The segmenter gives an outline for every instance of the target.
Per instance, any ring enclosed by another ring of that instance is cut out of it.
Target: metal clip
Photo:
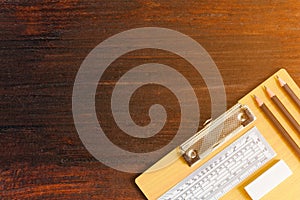
[[[208,119],[204,124],[205,127],[181,145],[179,148],[183,157],[190,167],[208,155],[226,141],[233,136],[239,132],[257,118],[254,115],[248,107],[240,104],[236,104],[236,105],[214,120]]]

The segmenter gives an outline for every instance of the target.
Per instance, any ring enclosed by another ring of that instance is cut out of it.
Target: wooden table
[[[26,1],[2,0],[0,4],[0,56],[1,60],[0,77],[1,90],[0,103],[1,118],[0,133],[0,199],[146,199],[133,182],[139,173],[124,173],[103,165],[90,154],[81,142],[74,124],[72,112],[72,95],[75,78],[83,60],[96,45],[113,35],[133,28],[150,27],[160,27],[172,29],[188,35],[203,46],[215,62],[223,78],[229,107],[281,67],[285,67],[299,86],[300,84],[300,2],[295,0],[287,1],[199,1],[76,1]],[[207,88],[201,77],[195,75],[193,67],[183,59],[172,53],[155,49],[144,49],[129,53],[117,59],[103,75],[97,89],[96,108],[99,121],[108,138],[119,147],[134,152],[148,152],[164,146],[175,136],[180,119],[180,108],[178,102],[168,89],[155,85],[149,85],[136,92],[132,99],[131,114],[136,123],[142,125],[149,123],[148,107],[156,102],[164,105],[168,113],[168,118],[164,129],[154,137],[145,140],[131,137],[121,131],[115,124],[109,105],[111,94],[116,81],[130,68],[145,63],[156,62],[171,66],[176,69],[189,80],[197,95],[201,111],[199,127],[211,116],[211,106]]]

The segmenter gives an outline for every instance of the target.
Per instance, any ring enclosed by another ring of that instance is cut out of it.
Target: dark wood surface
[[[94,47],[110,36],[129,29],[149,26],[169,28],[186,34],[201,44],[212,57],[221,73],[226,90],[228,107],[232,106],[235,102],[268,77],[282,67],[287,69],[298,85],[300,85],[300,6],[299,0],[283,1],[248,0],[244,1],[144,1],[140,0],[128,1],[119,0],[115,1],[58,1],[39,1],[1,0],[0,7],[0,120],[0,199],[146,199],[133,182],[138,174],[120,172],[108,167],[99,162],[90,155],[81,142],[74,125],[72,113],[72,90],[76,74],[83,60]],[[96,101],[99,121],[103,125],[105,133],[115,144],[127,150],[137,152],[154,150],[167,144],[175,134],[180,120],[179,104],[170,91],[163,87],[152,85],[148,85],[136,92],[132,100],[132,115],[137,124],[144,125],[148,123],[147,108],[157,102],[163,104],[168,112],[168,122],[157,138],[144,140],[132,138],[120,131],[113,120],[108,104],[114,84],[130,67],[149,62],[158,62],[172,66],[183,74],[191,82],[199,100],[201,111],[200,125],[210,116],[210,99],[205,85],[200,77],[194,76],[193,69],[181,58],[168,52],[150,49],[145,49],[127,54],[116,60],[102,78],[99,84]]]

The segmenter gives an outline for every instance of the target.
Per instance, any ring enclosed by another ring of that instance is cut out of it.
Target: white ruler
[[[202,200],[211,199],[215,200],[218,199],[237,185],[267,162],[273,158],[276,154],[275,152],[263,137],[257,128],[254,127],[215,156],[197,169],[191,174],[184,179],[160,197],[159,200]]]

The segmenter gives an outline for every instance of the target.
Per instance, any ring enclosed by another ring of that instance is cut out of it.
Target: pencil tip
[[[263,101],[260,99],[255,95],[253,95],[253,97],[258,105],[259,107],[263,105]]]
[[[286,83],[286,82],[282,80],[278,75],[277,78],[278,82],[279,81],[281,87],[283,87]]]
[[[274,97],[275,96],[274,92],[270,89],[268,87],[264,86],[267,93],[270,98]]]

